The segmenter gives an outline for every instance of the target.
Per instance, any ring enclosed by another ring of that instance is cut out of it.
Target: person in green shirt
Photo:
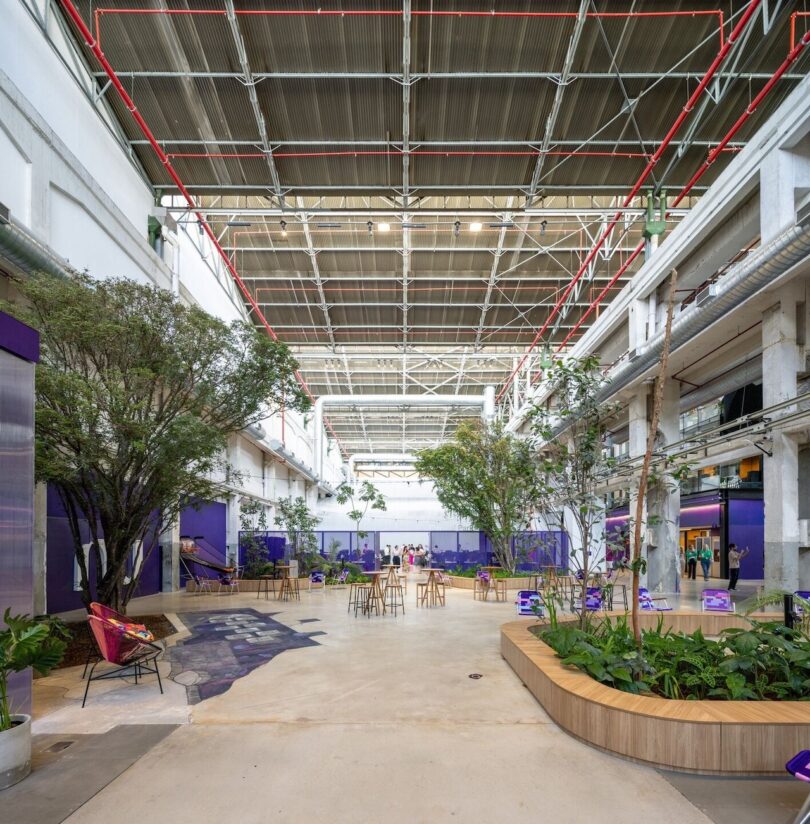
[[[698,554],[698,556],[702,569],[704,580],[708,582],[711,564],[713,560],[713,552],[711,548],[705,545]]]
[[[687,578],[692,580],[696,580],[697,551],[693,545],[689,545],[686,552]]]

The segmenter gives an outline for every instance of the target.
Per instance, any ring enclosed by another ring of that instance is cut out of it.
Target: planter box
[[[810,732],[810,703],[795,701],[695,701],[631,695],[601,684],[582,671],[564,666],[553,650],[528,631],[535,621],[516,621],[501,626],[501,654],[557,724],[572,735],[597,748],[649,765],[691,773],[735,775],[770,774],[785,775],[784,764],[797,752],[806,747]],[[691,632],[700,625],[706,635],[714,635],[726,627],[748,625],[735,615],[667,613],[664,621],[676,631]],[[642,614],[642,627],[654,627],[659,614]]]
[[[244,579],[239,579],[239,589],[241,593],[255,593],[259,591],[260,580]],[[186,592],[193,593],[197,591],[196,585],[193,580],[189,580],[186,584]],[[299,578],[299,586],[302,591],[307,591],[307,578]],[[218,582],[214,579],[212,582],[212,590],[215,595],[218,591]],[[276,586],[276,591],[278,591],[280,584],[280,579],[275,582]],[[320,589],[320,584],[313,589],[313,591]]]
[[[25,715],[11,715],[12,722],[19,722],[10,729],[0,732],[0,790],[6,789],[27,777],[31,770],[31,716]]]
[[[522,589],[527,589],[530,584],[530,579],[526,577],[505,578],[507,585],[507,590],[512,590],[516,591]],[[466,577],[449,575],[448,577],[451,579],[453,588],[473,590],[474,579]]]

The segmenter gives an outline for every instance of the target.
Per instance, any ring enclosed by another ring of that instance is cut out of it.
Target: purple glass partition
[[[752,499],[731,499],[727,502],[728,512],[728,537],[730,543],[736,543],[739,548],[743,549],[747,547],[750,552],[741,560],[740,569],[740,579],[759,580],[764,577],[764,501]]]
[[[34,389],[35,364],[39,356],[39,338],[38,333],[0,311],[0,616],[7,606],[15,614],[33,613]],[[31,712],[31,674],[29,670],[11,676],[9,701],[13,712]]]

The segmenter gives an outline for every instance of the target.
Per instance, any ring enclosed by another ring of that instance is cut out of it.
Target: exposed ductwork
[[[57,257],[49,249],[11,219],[0,221],[0,258],[6,261],[19,272],[25,274],[31,274],[42,272],[61,277],[69,277],[71,270],[67,262]]]
[[[384,466],[402,466],[412,464],[416,461],[416,455],[409,453],[357,453],[350,456],[348,463],[349,477],[354,476],[356,463],[380,464]]]
[[[810,254],[810,227],[794,226],[766,245],[753,252],[717,282],[717,294],[700,306],[692,304],[673,321],[671,336],[671,351],[676,351],[710,326],[780,277]],[[599,400],[606,400],[657,364],[662,350],[665,333],[661,331],[637,350],[634,359],[619,366],[610,377],[609,381],[599,394]]]

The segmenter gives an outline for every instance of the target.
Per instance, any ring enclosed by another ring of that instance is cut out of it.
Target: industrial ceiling
[[[165,157],[160,155],[101,65],[75,17],[64,16],[120,125],[123,140],[158,196],[177,207],[182,227],[195,236],[201,215],[222,247],[224,273],[241,278],[251,317],[293,347],[312,395],[390,393],[479,393],[493,383],[505,408],[519,399],[545,348],[560,349],[583,333],[644,262],[645,207],[667,194],[669,232],[807,71],[803,58],[790,64],[763,102],[737,129],[736,122],[781,65],[808,24],[806,10],[794,3],[570,0],[319,0],[244,0],[74,0],[76,10]],[[474,410],[346,408],[330,410],[329,421],[345,453],[409,451],[438,442]]]

